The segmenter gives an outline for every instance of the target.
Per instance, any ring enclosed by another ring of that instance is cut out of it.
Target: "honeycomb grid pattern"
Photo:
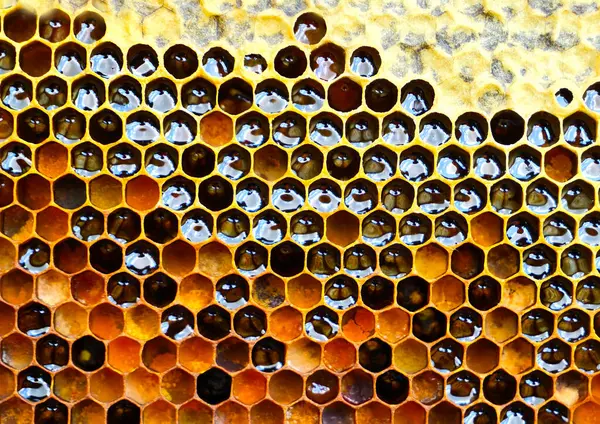
[[[421,79],[399,81],[381,74],[382,58],[374,47],[345,48],[328,41],[326,18],[309,11],[294,17],[295,41],[268,60],[256,53],[239,57],[216,45],[199,52],[183,44],[118,46],[108,39],[103,17],[91,9],[74,15],[58,9],[40,15],[16,6],[3,11],[0,50],[0,207],[0,423],[75,423],[370,423],[522,423],[593,422],[599,411],[600,293],[600,216],[596,211],[600,166],[596,114],[600,112],[600,85],[555,92],[555,109],[522,116],[511,110],[465,112],[454,116],[436,108],[435,86]]]

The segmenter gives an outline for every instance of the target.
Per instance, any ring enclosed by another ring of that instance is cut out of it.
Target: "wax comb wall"
[[[595,423],[600,412],[600,283],[598,191],[600,176],[597,118],[600,109],[595,28],[599,13],[594,3],[530,1],[516,8],[508,2],[350,2],[86,1],[2,3],[0,49],[0,423],[59,423],[380,424]]]

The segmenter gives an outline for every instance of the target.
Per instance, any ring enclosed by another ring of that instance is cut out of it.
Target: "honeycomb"
[[[2,9],[0,51],[0,423],[127,423],[380,424],[595,423],[600,403],[600,215],[596,201],[600,178],[597,115],[600,111],[600,83],[547,90],[553,103],[533,97],[528,105],[546,104],[537,111],[522,113],[515,107],[451,108],[441,95],[437,78],[396,78],[381,49],[367,43],[349,47],[328,36],[336,18],[314,9],[291,13],[291,41],[268,55],[215,44],[198,47],[182,39],[169,42],[170,21],[154,22],[168,34],[149,43],[126,43],[109,28],[118,23],[96,2],[76,12],[62,6],[42,12],[19,5]]]

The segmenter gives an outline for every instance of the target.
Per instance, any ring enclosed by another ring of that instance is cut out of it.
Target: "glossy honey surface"
[[[600,246],[598,114],[600,110],[600,79],[585,67],[593,60],[590,41],[561,49],[568,36],[550,36],[547,48],[515,38],[515,19],[533,30],[537,22],[573,24],[568,12],[586,22],[595,12],[531,1],[526,11],[476,11],[476,5],[389,4],[367,1],[360,19],[360,4],[259,6],[224,2],[143,4],[94,1],[82,4],[6,4],[1,13],[0,66],[0,423],[7,423],[345,423],[505,423],[593,423],[600,412],[600,277]],[[484,46],[485,25],[491,26],[488,40],[502,38],[502,22],[509,28],[505,43],[514,43],[515,61],[540,61],[517,74],[497,62],[510,56],[510,46]],[[449,33],[432,19],[464,23],[465,39]],[[437,29],[434,43],[411,31]],[[402,63],[398,51],[419,53]],[[195,12],[208,18],[187,26]],[[330,10],[348,19],[345,39],[343,24]],[[355,35],[363,21],[364,43]],[[559,57],[561,66],[541,68]]]

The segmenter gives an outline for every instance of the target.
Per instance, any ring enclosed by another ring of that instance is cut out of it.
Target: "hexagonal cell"
[[[392,416],[390,408],[380,403],[376,402],[372,402],[358,409],[357,414],[357,424],[366,424],[372,422],[375,420],[379,420],[383,423],[392,423]]]
[[[19,206],[13,206],[0,212],[1,232],[8,237],[17,242],[26,240],[30,237],[33,230],[33,215]]]
[[[199,271],[213,278],[218,278],[227,274],[232,270],[232,257],[230,249],[222,244],[217,242],[212,242],[201,247],[198,253],[198,265]]]
[[[355,241],[358,238],[360,225],[359,220],[353,215],[345,211],[339,211],[328,217],[326,227],[326,233],[328,240],[338,245],[343,247],[348,245]]]
[[[519,386],[519,392],[524,401],[530,405],[535,406],[542,404],[552,396],[554,391],[552,378],[540,371],[536,370],[524,376],[521,380]]]
[[[249,348],[248,344],[236,338],[232,337],[222,341],[217,345],[216,359],[216,363],[228,371],[233,372],[238,371],[246,367],[249,362]]]
[[[462,308],[453,313],[450,319],[450,333],[458,340],[464,342],[472,341],[476,339],[481,335],[482,329],[482,318],[480,314],[472,309],[467,307],[462,307]]]
[[[99,401],[105,403],[112,402],[124,395],[124,381],[122,375],[108,368],[104,368],[90,376],[90,394]]]
[[[44,208],[51,200],[51,192],[50,183],[44,178],[38,175],[28,175],[17,181],[17,196],[20,203],[30,209],[37,210]],[[56,194],[55,195],[55,201],[57,201]]]
[[[52,59],[52,52],[50,48],[41,42],[35,41],[22,47],[19,56],[19,62],[21,69],[31,76],[34,77],[40,77],[50,70]]]
[[[492,246],[502,240],[503,236],[503,227],[504,227],[502,219],[496,215],[490,212],[485,212],[475,217],[471,222],[471,234],[477,245],[484,247]]]
[[[149,177],[142,175],[128,181],[125,190],[125,199],[128,205],[133,209],[137,211],[142,211],[152,209],[158,202],[160,198],[160,190],[156,181]]]
[[[106,418],[106,414],[105,410],[101,405],[90,399],[86,399],[74,405],[71,410],[71,419],[73,424],[101,424]]]
[[[375,315],[367,309],[360,307],[356,307],[345,312],[342,318],[342,330],[344,335],[348,340],[356,342],[362,342],[374,334],[375,330]]]
[[[87,248],[83,243],[73,238],[68,238],[61,241],[54,246],[53,251],[54,262],[57,268],[68,274],[73,274],[82,270],[88,264]]]
[[[2,339],[1,346],[1,358],[2,362],[14,369],[20,370],[30,365],[33,358],[33,343],[26,337],[18,333],[14,333]]]
[[[466,406],[476,401],[479,397],[480,385],[480,381],[477,376],[467,371],[461,371],[449,377],[446,383],[446,390],[448,399],[458,406]]]
[[[372,399],[374,394],[373,385],[373,377],[369,374],[361,370],[353,370],[343,376],[341,383],[341,394],[343,399],[349,403],[355,405],[360,405]]]
[[[499,369],[486,377],[483,382],[483,392],[486,399],[496,405],[503,405],[514,399],[517,391],[517,383],[515,378],[502,369]]]
[[[483,374],[489,372],[498,365],[500,353],[497,345],[486,339],[480,339],[468,347],[466,357],[467,366],[472,370],[478,373]]]
[[[486,335],[496,342],[498,343],[502,343],[514,337],[518,332],[518,316],[512,311],[506,308],[501,308],[494,309],[494,310],[487,314],[485,318],[485,329]]]
[[[321,357],[321,349],[320,345],[306,338],[300,338],[288,346],[287,351],[287,365],[298,372],[305,373],[312,371],[319,365]]]
[[[163,400],[159,400],[145,407],[142,415],[144,423],[153,424],[176,423],[176,410],[174,406]]]
[[[73,343],[72,348],[72,359],[75,366],[85,371],[94,371],[100,368],[105,363],[106,357],[106,348],[104,343],[91,336],[84,336]]]
[[[267,274],[257,279],[252,286],[252,299],[263,309],[275,308],[281,305],[285,299],[285,283],[281,278],[275,275]]]
[[[251,422],[258,422],[268,424],[277,424],[283,422],[284,416],[284,412],[282,408],[278,405],[269,400],[265,400],[256,405],[251,408],[250,415]]]
[[[335,372],[340,373],[350,368],[355,364],[357,356],[356,348],[349,342],[341,338],[337,338],[327,343],[323,349],[323,362],[325,366]]]
[[[168,273],[175,276],[183,277],[189,274],[194,268],[196,264],[196,252],[194,248],[184,241],[178,240],[166,246],[162,253],[162,260],[163,266]]]
[[[588,379],[585,375],[573,370],[559,376],[556,381],[555,391],[555,395],[560,398],[560,402],[570,407],[584,400],[588,397]],[[536,393],[532,393],[531,387],[526,387],[526,395],[529,395],[529,399],[522,395],[527,402],[531,404],[537,400],[546,399],[552,395],[552,383],[544,388],[547,392],[540,392],[539,388]],[[548,377],[539,371],[534,371],[536,378],[532,378],[532,383],[539,383],[546,384]],[[523,383],[521,383],[521,393],[524,391]],[[592,392],[594,384],[592,379]]]
[[[452,252],[452,271],[461,278],[470,279],[480,274],[483,270],[483,265],[485,261],[483,251],[476,246],[471,244],[463,244]]]
[[[500,244],[502,245],[495,246],[488,252],[487,263],[489,271],[495,276],[502,279],[507,279],[519,271],[520,259],[520,253],[514,248],[507,244]]]
[[[286,350],[284,344],[270,337],[262,339],[253,346],[251,355],[253,367],[262,372],[274,372],[283,367],[286,361]],[[308,356],[314,355],[314,353],[309,352]],[[319,349],[321,348],[317,345]]]
[[[573,415],[573,422],[588,424],[592,424],[596,420],[598,415],[600,412],[600,408],[597,403],[591,402],[587,402],[580,405],[574,410]]]
[[[146,342],[143,347],[142,354],[142,362],[151,370],[161,373],[166,371],[175,366],[177,359],[177,348],[175,344],[168,339],[163,337],[158,337]]]
[[[402,280],[400,284],[398,284],[398,296],[397,301],[400,306],[412,312],[417,311],[429,303],[429,284],[420,277],[414,276]]]
[[[15,396],[7,400],[0,403],[0,412],[3,418],[10,422],[21,423],[19,422],[29,423],[33,422],[33,407],[18,397]]]
[[[76,338],[82,335],[86,331],[87,315],[87,311],[75,302],[69,302],[59,306],[54,313],[54,327],[57,332],[68,338]]]
[[[565,182],[571,179],[575,174],[577,170],[577,156],[570,150],[564,147],[555,147],[544,154],[544,168],[547,175],[552,179],[558,182]]]
[[[454,205],[461,213],[473,214],[481,211],[487,202],[488,190],[478,181],[470,179],[462,182],[457,185],[454,190],[455,196]]]
[[[115,403],[108,408],[106,415],[106,419],[109,421],[113,421],[117,422],[121,421],[134,423],[139,424],[140,420],[140,408],[128,400],[124,399]]]
[[[126,244],[138,238],[141,233],[141,221],[139,215],[133,211],[125,208],[120,208],[111,213],[108,217],[107,222],[107,229],[108,235],[120,244]]]
[[[377,338],[373,338],[363,343],[359,348],[359,362],[362,367],[374,373],[382,371],[390,366],[392,362],[392,351],[390,346],[385,342]]]
[[[497,305],[499,303],[501,296],[501,285],[495,280],[486,276],[484,276],[469,284],[468,293],[469,302],[477,309],[482,311],[486,311]]]
[[[218,340],[223,338],[229,334],[231,330],[231,318],[229,312],[218,306],[212,305],[199,312],[197,318],[198,330],[201,335],[212,340]]]
[[[412,401],[403,404],[395,410],[394,415],[394,423],[399,424],[426,424],[426,411],[419,403]]]
[[[302,274],[291,279],[287,282],[288,298],[291,303],[299,308],[306,309],[310,308],[317,304],[321,300],[322,292],[322,286],[320,282],[312,276],[308,274]]]
[[[445,401],[440,403],[435,406],[430,410],[429,415],[428,424],[457,424],[461,422],[461,410],[455,406],[448,402]]]
[[[137,339],[145,341],[150,339],[159,333],[160,320],[158,314],[153,310],[144,305],[139,305],[126,310],[125,321],[125,333]]]
[[[139,368],[125,376],[125,393],[127,397],[141,405],[147,404],[151,402],[159,396],[159,377],[155,374],[149,372],[143,368]]]
[[[518,277],[503,283],[502,289],[502,304],[507,307],[518,312],[522,311],[535,303],[537,295],[537,288],[534,282],[524,277]]]
[[[452,372],[462,366],[464,359],[464,349],[462,345],[451,339],[444,339],[434,345],[431,349],[431,363],[436,370],[443,373],[447,373]]]
[[[149,305],[159,308],[162,308],[167,306],[175,300],[177,289],[177,284],[174,279],[163,273],[157,273],[145,279],[143,287],[144,299]]]
[[[92,306],[104,300],[105,283],[103,278],[98,274],[92,271],[85,271],[76,275],[71,278],[71,292],[74,299],[82,304],[86,306]]]
[[[378,313],[377,315],[376,334],[390,343],[396,343],[408,335],[410,330],[410,316],[403,310],[398,308],[394,308]]]
[[[19,305],[27,302],[32,298],[33,290],[33,277],[30,275],[18,269],[15,269],[3,275],[0,280],[0,294],[5,301],[14,305]]]
[[[413,334],[418,338],[426,342],[432,342],[444,336],[446,332],[447,319],[445,315],[433,307],[429,307],[419,312],[413,316]]]
[[[288,167],[288,157],[286,152],[276,146],[270,145],[262,148],[256,151],[253,156],[254,158],[254,170],[257,175],[267,181],[275,181],[280,179],[285,173]]]
[[[68,368],[54,375],[54,394],[64,401],[73,402],[80,400],[87,395],[88,387],[87,379],[85,375],[79,371],[72,368]]]
[[[233,138],[233,134],[234,132],[232,119],[228,116],[218,111],[215,111],[203,117],[200,122],[200,135],[203,141],[214,147],[220,147],[230,142]]]
[[[325,306],[321,306],[314,309],[307,314],[305,320],[305,331],[308,336],[318,341],[326,341],[336,336],[339,329],[339,316],[333,311]]]
[[[179,358],[180,364],[188,370],[194,373],[202,373],[208,370],[215,360],[215,350],[214,345],[199,337],[195,337],[184,340],[179,347]],[[246,364],[248,361],[248,356],[246,353]]]
[[[287,409],[286,414],[289,420],[293,422],[316,424],[320,423],[320,412],[318,408],[310,402],[303,400],[301,400]]]
[[[452,311],[464,303],[465,297],[465,286],[463,282],[452,276],[444,276],[433,284],[432,287],[431,300],[436,307],[442,311],[447,312]]]
[[[87,199],[86,184],[78,178],[72,175],[66,175],[55,181],[53,185],[54,201],[57,205],[67,209],[76,209],[83,205]]]
[[[410,374],[415,374],[427,366],[428,362],[428,354],[427,347],[420,342],[414,339],[408,339],[396,346],[393,352],[393,362],[395,367],[400,371]]]
[[[193,312],[197,313],[211,302],[213,298],[213,283],[207,278],[199,274],[192,274],[187,276],[180,282],[178,295],[179,303]]]
[[[13,202],[14,198],[13,192],[14,190],[14,183],[8,176],[2,175],[0,178],[0,206],[4,207],[8,205]],[[0,130],[2,123],[2,113],[0,109]]]
[[[111,341],[108,346],[108,354],[107,358],[110,365],[116,369],[124,373],[132,371],[138,367],[140,362],[140,355],[141,347],[139,343],[127,337],[120,337]]]
[[[303,378],[295,372],[288,370],[281,370],[276,373],[270,378],[268,387],[271,398],[280,404],[288,405],[299,399],[303,393]]]
[[[267,388],[267,382],[265,377],[260,373],[254,370],[247,370],[236,375],[233,379],[232,392],[234,397],[239,401],[247,405],[251,405],[261,400],[265,397]]]
[[[230,397],[232,388],[232,377],[217,368],[212,368],[207,371],[199,375],[197,379],[197,395],[205,402],[212,405],[218,404],[226,400]]]
[[[31,302],[19,308],[17,316],[17,323],[19,330],[31,337],[38,337],[44,335],[49,331],[51,324],[51,311],[45,306],[36,302]]]
[[[24,8],[18,8],[9,12],[4,18],[4,30],[7,36],[12,40],[18,43],[26,41],[35,35],[37,17],[35,12]]]
[[[42,403],[35,406],[34,412],[34,416],[37,421],[40,417],[49,416],[54,419],[60,422],[65,422],[68,418],[68,411],[67,406],[58,401],[54,399],[48,399]]]
[[[181,369],[176,368],[165,374],[161,379],[161,393],[164,398],[170,402],[177,404],[181,404],[192,398],[194,396],[195,388],[195,380],[193,376]]]
[[[311,374],[306,381],[306,396],[315,403],[324,404],[329,402],[338,396],[339,388],[339,381],[337,376],[325,370],[320,370]]]
[[[343,78],[330,85],[328,91],[328,101],[330,106],[334,109],[341,112],[348,112],[357,108],[360,106],[362,99],[362,86],[349,78]]]
[[[66,301],[70,298],[70,289],[69,280],[67,276],[59,272],[51,270],[37,277],[36,286],[38,299],[49,305],[54,306]]]
[[[592,186],[584,181],[580,180],[576,180],[568,184],[561,189],[561,204],[567,213],[576,214],[581,214],[591,210],[594,205],[594,190]]]
[[[50,371],[56,371],[61,369],[68,364],[70,355],[70,349],[67,341],[55,335],[51,334],[40,339],[36,344],[36,361],[46,369]]]
[[[73,23],[73,31],[78,41],[87,44],[93,44],[101,39],[105,35],[106,29],[106,24],[103,18],[97,13],[90,11],[86,11],[79,14],[75,19]]]
[[[421,403],[425,405],[432,405],[439,401],[444,396],[444,379],[438,374],[432,371],[426,371],[412,378],[411,391],[413,397]]]
[[[191,400],[191,401],[181,406],[178,411],[178,422],[181,424],[192,424],[200,422],[200,423],[204,422],[208,423],[213,421],[213,412],[208,406],[201,402],[196,400]]]
[[[279,340],[284,341],[290,341],[298,337],[302,334],[302,314],[297,310],[291,307],[287,306],[278,309],[269,316],[269,328],[272,335]]]
[[[121,182],[109,176],[100,176],[90,182],[90,200],[92,204],[102,210],[110,209],[118,205],[122,202],[122,192],[123,188]]]
[[[247,409],[243,406],[235,402],[230,400],[216,408],[214,418],[215,422],[249,422],[249,415]]]
[[[50,374],[40,368],[35,366],[32,366],[20,372],[19,373],[17,379],[17,393],[23,398],[31,402],[39,402],[47,398],[51,393],[51,378]]]
[[[434,279],[440,277],[448,268],[448,252],[442,247],[436,244],[432,243],[418,249],[415,256],[415,268],[419,275],[428,280]]]
[[[68,216],[64,211],[53,206],[51,206],[39,212],[36,216],[36,233],[41,237],[51,242],[54,242],[68,234],[69,229]]]
[[[103,303],[95,307],[91,312],[89,318],[89,329],[97,336],[106,340],[111,340],[117,337],[122,333],[124,326],[124,319],[123,312],[117,307],[107,303]]]
[[[582,278],[591,272],[592,268],[593,256],[592,252],[588,248],[581,245],[573,245],[561,253],[561,261],[560,263],[562,272],[568,277],[573,279]]]
[[[554,316],[549,312],[541,308],[537,308],[525,312],[521,317],[522,334],[532,341],[537,342],[544,340],[550,337],[554,330]]]

